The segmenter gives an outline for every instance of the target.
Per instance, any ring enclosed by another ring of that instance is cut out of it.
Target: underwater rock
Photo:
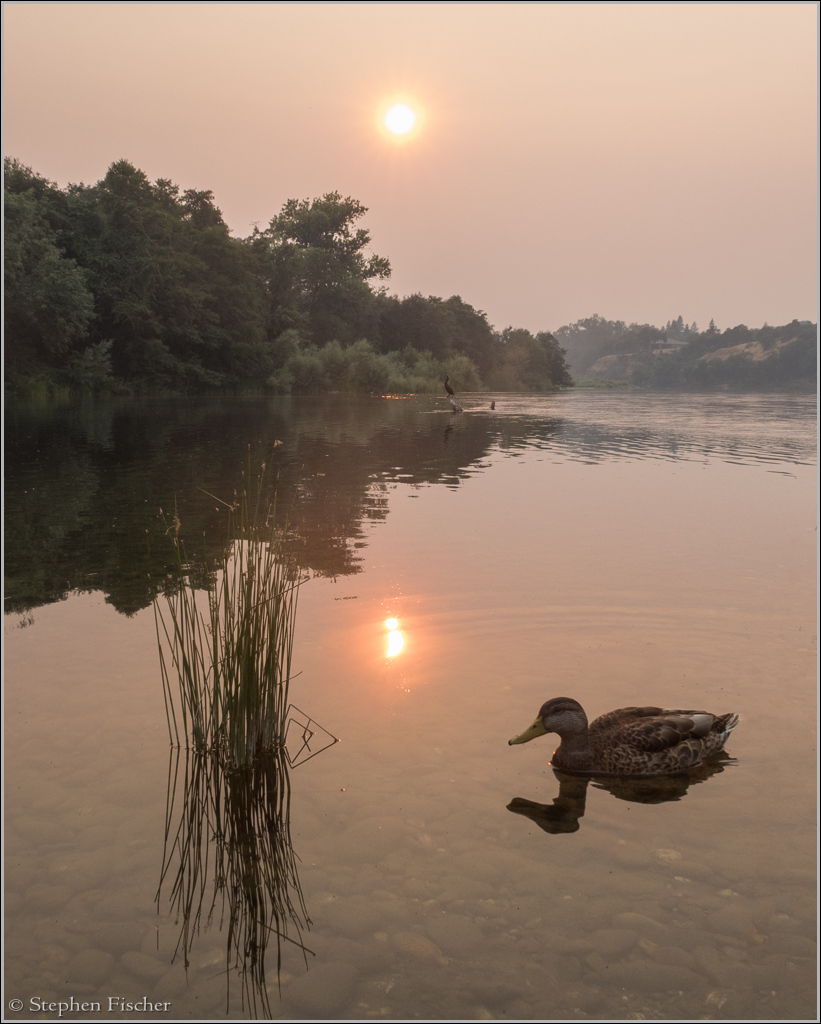
[[[599,929],[591,934],[588,939],[593,950],[598,953],[606,955],[614,955],[625,952],[633,947],[638,940],[638,932],[628,929]]]
[[[287,1002],[295,1004],[302,1012],[316,1019],[329,1019],[334,1015],[339,1016],[350,999],[357,976],[357,970],[350,964],[338,962],[311,965],[308,972],[292,981],[287,990]]]
[[[437,917],[429,917],[425,922],[429,935],[443,950],[448,955],[458,955],[464,951],[482,944],[485,939],[481,930],[470,918],[461,915],[447,914]]]
[[[423,959],[434,958],[441,958],[441,951],[431,940],[414,932],[401,931],[394,934],[391,938],[393,945],[403,953],[408,953]]]
[[[65,969],[67,984],[77,982],[81,984],[98,985],[110,972],[115,961],[111,954],[97,949],[85,949],[74,956]]]
[[[121,964],[130,972],[140,978],[156,979],[162,976],[166,971],[167,967],[154,958],[139,952],[131,951],[123,954],[120,960]]]
[[[669,927],[643,914],[628,911],[614,915],[613,924],[620,927],[635,930],[639,934],[660,942],[670,931]]]
[[[679,947],[669,946],[658,946],[648,951],[652,959],[658,963],[678,967],[683,967],[689,970],[696,970],[697,966],[695,958],[689,953]]]
[[[190,964],[187,973],[183,963],[178,961],[167,970],[159,980],[155,986],[152,994],[155,1001],[164,1001],[176,996],[180,996],[184,994],[199,972],[194,964]]]
[[[649,959],[639,962],[622,963],[612,965],[602,974],[610,985],[629,989],[641,993],[677,990],[684,991],[707,985],[707,980],[689,969],[654,962]]]

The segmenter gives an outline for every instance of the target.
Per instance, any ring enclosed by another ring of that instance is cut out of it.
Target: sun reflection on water
[[[403,634],[398,628],[399,624],[397,618],[390,618],[385,621],[385,627],[389,630],[388,637],[388,643],[386,655],[389,658],[395,657],[402,651],[405,642]]]

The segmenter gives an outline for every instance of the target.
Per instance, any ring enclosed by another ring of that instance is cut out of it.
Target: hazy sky
[[[168,177],[184,188],[211,189],[233,233],[245,237],[255,222],[264,227],[286,200],[337,191],[364,202],[374,251],[392,260],[391,292],[462,296],[496,325],[551,329],[588,315],[660,324],[680,314],[704,328],[712,317],[720,328],[817,318],[816,3],[651,4],[339,3],[222,4],[4,3],[4,150],[59,184],[98,181],[112,161],[126,157],[153,179]],[[420,114],[416,130],[399,144],[380,128],[379,117],[391,100],[402,99]]]

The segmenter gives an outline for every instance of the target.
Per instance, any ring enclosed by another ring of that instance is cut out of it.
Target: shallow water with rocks
[[[811,1020],[816,1014],[815,677],[815,401],[804,397],[579,392],[542,396],[468,396],[461,417],[434,398],[320,399],[170,403],[129,401],[81,407],[7,409],[5,690],[6,698],[6,1001],[15,1019],[475,1019]],[[290,792],[290,827],[277,833],[295,856],[303,908],[282,924],[279,970],[276,940],[227,958],[234,897],[248,913],[257,835],[221,890],[207,877],[202,914],[182,947],[183,916],[172,900],[174,830],[199,797],[185,794],[186,760],[169,748],[152,609],[146,595],[146,529],[155,559],[164,557],[157,510],[178,507],[182,521],[209,530],[210,494],[230,494],[251,445],[253,459],[275,466],[308,579],[300,591],[290,699],[341,741],[276,778]],[[577,698],[591,716],[632,704],[703,708],[742,716],[722,759],[666,786],[564,779],[549,767],[555,736],[508,748],[549,697]],[[404,646],[388,658],[389,618]]]

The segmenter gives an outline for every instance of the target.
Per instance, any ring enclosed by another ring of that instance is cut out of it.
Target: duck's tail
[[[729,713],[717,718],[712,728],[712,732],[719,734],[722,748],[733,729],[739,724],[739,715],[735,713]]]

